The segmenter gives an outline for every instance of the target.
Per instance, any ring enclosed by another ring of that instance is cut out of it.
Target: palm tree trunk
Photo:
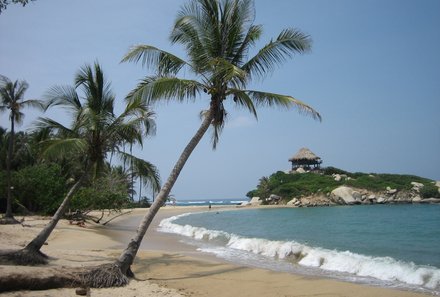
[[[117,262],[118,263],[122,273],[129,276],[131,273],[130,267],[133,262],[144,236],[154,217],[165,202],[171,190],[186,162],[195,148],[203,137],[210,125],[213,119],[213,113],[211,108],[210,110],[206,115],[201,125],[181,154],[178,160],[170,174],[166,182],[162,187],[155,200],[142,220],[138,228],[135,236],[130,242],[119,258]]]
[[[15,120],[14,114],[12,111],[11,116],[11,130],[8,147],[7,168],[7,205],[6,209],[5,218],[14,221],[14,218],[12,212],[12,190],[11,169],[11,163],[13,155],[14,138],[15,128],[14,122]]]
[[[65,197],[63,201],[53,216],[51,220],[40,232],[24,249],[31,252],[38,252],[44,244],[59,221],[65,212],[70,201],[72,197],[78,190],[81,186],[85,179],[87,175],[87,170],[75,184],[74,184]]]

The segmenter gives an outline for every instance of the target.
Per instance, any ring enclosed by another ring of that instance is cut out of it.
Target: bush
[[[53,214],[61,203],[66,193],[66,180],[61,173],[61,167],[56,164],[40,164],[32,166],[26,167],[16,172],[14,172],[12,176],[14,189],[13,194],[14,199],[16,199],[31,212],[46,214]]]
[[[417,182],[425,184],[431,183],[431,180],[411,175],[389,174],[361,174],[357,173],[355,179],[347,181],[347,185],[359,188],[361,188],[373,191],[384,191],[388,187],[399,190],[411,190],[412,187],[411,182]]]
[[[83,211],[108,209],[119,210],[128,206],[130,200],[127,188],[127,184],[123,181],[114,180],[110,177],[103,177],[96,180],[92,185],[79,189],[72,199],[70,206],[71,210],[78,210]]]
[[[440,198],[439,188],[435,185],[431,183],[427,183],[429,184],[425,184],[423,188],[420,189],[420,193],[423,199],[424,198]]]

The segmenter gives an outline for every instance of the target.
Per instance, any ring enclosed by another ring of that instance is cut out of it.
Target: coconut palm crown
[[[134,100],[127,104],[124,111],[117,117],[114,112],[115,97],[110,88],[110,84],[106,82],[103,72],[99,64],[95,62],[94,66],[86,65],[80,69],[75,78],[75,87],[69,86],[56,86],[50,89],[47,94],[47,107],[60,106],[66,108],[72,113],[72,124],[68,127],[50,118],[40,118],[38,126],[41,129],[49,129],[56,132],[56,136],[43,142],[43,155],[47,157],[62,157],[66,155],[75,155],[82,158],[85,171],[89,172],[93,179],[108,170],[107,158],[109,153],[116,154],[125,162],[132,164],[148,184],[156,191],[159,187],[159,178],[155,166],[124,151],[123,146],[129,144],[143,144],[143,138],[154,133],[155,125],[153,118],[154,114],[145,103],[139,100]],[[77,89],[82,90],[83,98],[78,94]]]
[[[311,38],[297,29],[284,29],[275,39],[271,40],[251,57],[249,55],[262,34],[262,26],[254,24],[255,12],[252,0],[193,0],[182,6],[175,22],[170,38],[173,44],[180,44],[185,47],[188,59],[184,60],[168,52],[149,45],[139,45],[132,47],[121,61],[142,62],[143,65],[154,71],[154,75],[145,77],[130,94],[130,98],[142,98],[149,103],[159,100],[175,100],[179,101],[192,100],[207,92],[212,110],[213,144],[215,149],[226,118],[225,101],[231,98],[236,106],[246,108],[257,118],[256,106],[278,106],[297,109],[301,112],[320,120],[320,114],[306,104],[290,96],[246,89],[246,85],[254,78],[263,78],[294,55],[308,52],[311,47]],[[178,76],[182,69],[195,79],[186,79]]]

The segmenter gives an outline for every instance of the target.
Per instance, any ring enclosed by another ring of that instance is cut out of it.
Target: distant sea
[[[166,203],[167,205],[184,206],[207,206],[211,204],[212,205],[239,205],[244,202],[248,202],[250,200],[246,198],[231,198],[233,199],[227,198],[229,199],[201,199],[177,200],[175,202],[171,201]]]
[[[370,206],[346,206],[310,208],[250,209],[235,211],[218,211],[214,209],[205,212],[181,215],[163,220],[160,225],[160,231],[184,235],[184,241],[195,246],[200,250],[237,263],[280,271],[330,277],[350,281],[386,287],[391,287],[430,293],[440,296],[440,205],[372,205]]]

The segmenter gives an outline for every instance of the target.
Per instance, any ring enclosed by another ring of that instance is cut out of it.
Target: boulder
[[[396,193],[397,193],[397,189],[392,189],[392,188],[388,186],[386,189],[387,194],[392,195]]]
[[[335,181],[339,182],[340,180],[341,182],[342,177],[341,179],[341,175],[337,174],[334,174],[333,176]]]
[[[353,191],[352,194],[353,197],[356,201],[361,202],[362,200],[362,194],[356,191]]]
[[[281,197],[277,195],[273,194],[271,194],[268,199],[268,201],[277,201],[281,200]]]
[[[440,181],[436,181],[435,185],[438,187],[438,190],[440,194]]]
[[[417,192],[419,192],[422,187],[423,189],[424,185],[421,183],[415,182],[411,182],[412,187],[413,185],[412,190],[413,190]]]
[[[375,201],[379,204],[382,204],[386,202],[386,199],[382,197],[377,198],[377,201]]]
[[[287,201],[287,205],[295,205],[298,201],[298,199],[296,198],[294,198],[288,202]]]
[[[335,202],[345,204],[351,205],[353,204],[360,203],[354,198],[353,193],[355,192],[352,188],[344,186],[340,186],[332,191],[331,193],[331,197]]]
[[[417,196],[412,199],[412,203],[420,203],[422,199],[421,198],[420,196]]]
[[[253,206],[261,205],[262,202],[260,201],[260,197],[252,197],[251,201],[248,203]]]

